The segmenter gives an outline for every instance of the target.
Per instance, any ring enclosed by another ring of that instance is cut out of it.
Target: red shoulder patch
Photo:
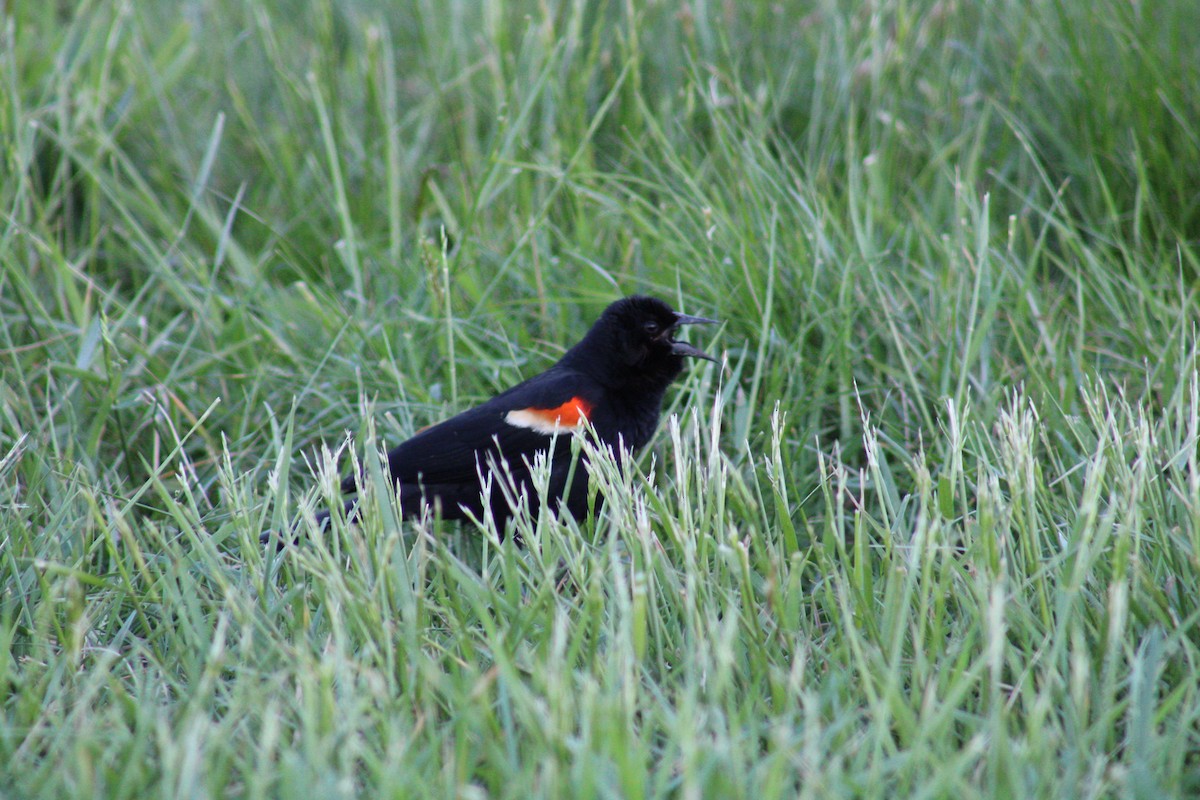
[[[581,426],[589,417],[593,405],[577,395],[559,406],[551,408],[530,408],[513,410],[506,414],[505,421],[512,425],[550,434]]]

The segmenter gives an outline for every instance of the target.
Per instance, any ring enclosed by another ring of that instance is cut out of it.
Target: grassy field
[[[770,2],[85,0],[0,3],[0,703],[0,796],[62,798],[456,797],[1167,798],[1200,794],[1200,316],[1200,6],[1194,0]],[[635,470],[596,475],[606,511],[593,522],[522,522],[526,549],[500,543],[495,527],[401,524],[378,462],[380,449],[549,365],[616,296],[647,292],[726,323],[696,339],[725,363],[696,365],[669,395],[670,417]],[[351,461],[368,467],[367,519],[277,554],[257,536],[325,505]]]

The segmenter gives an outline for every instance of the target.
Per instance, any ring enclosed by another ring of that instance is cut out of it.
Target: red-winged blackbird
[[[590,423],[597,439],[621,458],[624,449],[635,453],[647,444],[657,425],[666,388],[682,371],[686,356],[717,361],[696,347],[673,337],[680,326],[716,321],[673,311],[666,303],[653,297],[631,296],[610,304],[584,338],[546,371],[511,388],[480,405],[422,431],[388,452],[389,471],[399,490],[403,515],[419,516],[427,504],[438,508],[443,519],[481,518],[486,504],[500,525],[512,515],[512,507],[499,483],[506,481],[527,499],[532,515],[540,511],[530,469],[537,454],[550,454],[550,478],[547,494],[578,519],[588,513],[587,468],[584,458],[572,469],[572,449],[565,435]],[[357,492],[358,478],[352,474],[341,483],[343,493]],[[347,501],[347,512],[354,513],[355,500]],[[328,512],[318,515],[323,525]],[[490,488],[486,477],[494,471]]]

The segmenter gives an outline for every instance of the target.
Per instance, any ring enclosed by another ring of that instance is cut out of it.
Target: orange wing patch
[[[514,426],[528,429],[547,434],[561,433],[581,426],[588,419],[593,406],[581,397],[574,397],[557,407],[545,409],[541,408],[529,408],[510,411],[505,415],[505,421]]]

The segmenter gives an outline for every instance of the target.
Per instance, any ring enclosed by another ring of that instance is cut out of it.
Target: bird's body
[[[590,426],[598,443],[611,448],[618,458],[645,446],[657,427],[666,388],[681,373],[686,356],[713,359],[688,343],[675,341],[672,335],[681,325],[713,321],[677,313],[659,299],[634,296],[610,304],[585,337],[549,369],[460,414],[415,435],[388,452],[388,467],[399,492],[403,515],[419,516],[428,505],[437,508],[443,519],[483,518],[486,507],[500,524],[513,514],[515,498],[526,497],[531,514],[540,511],[530,468],[539,454],[549,454],[550,479],[546,495],[578,519],[588,510],[586,461],[574,465],[569,435]],[[343,493],[357,492],[358,477],[352,474],[342,482]]]

